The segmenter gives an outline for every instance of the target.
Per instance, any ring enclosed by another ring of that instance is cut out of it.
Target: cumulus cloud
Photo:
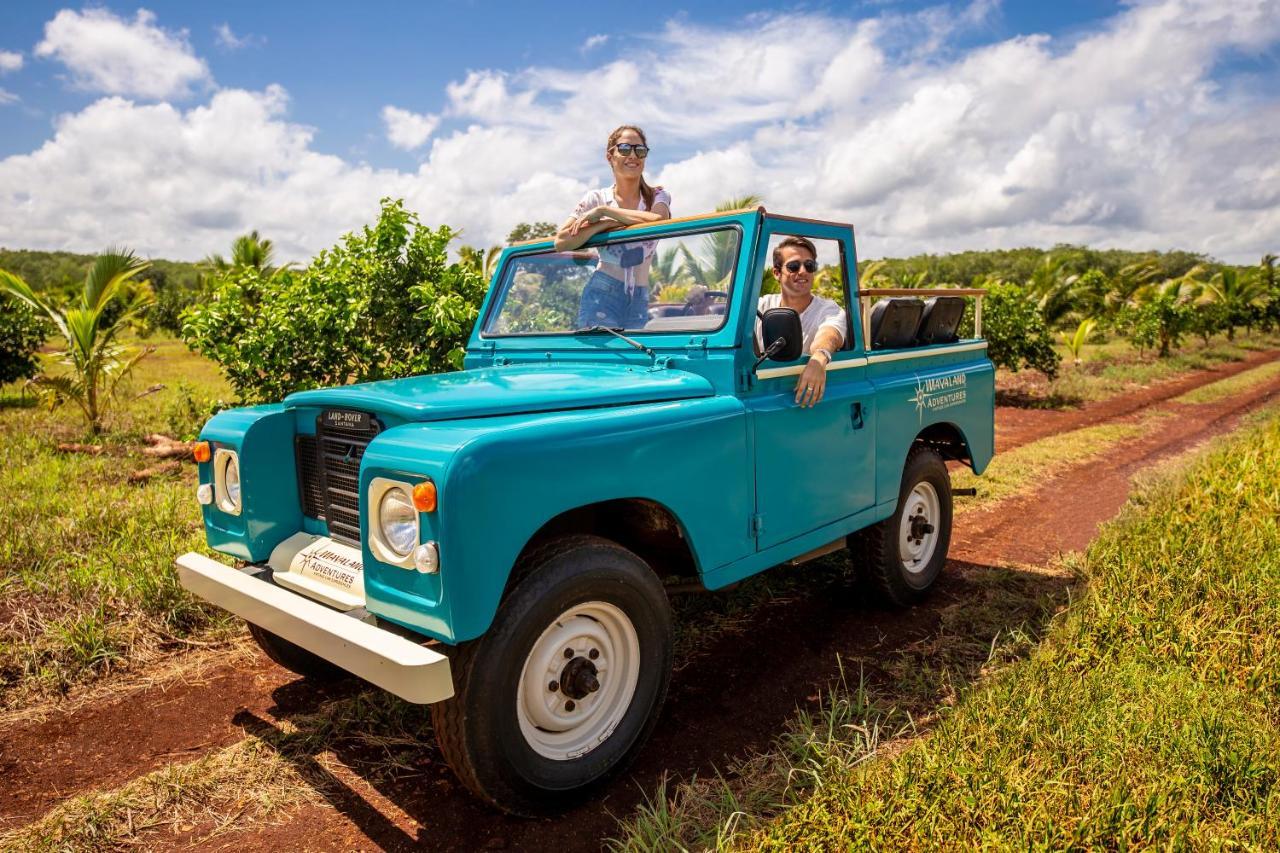
[[[1071,242],[1131,248],[1185,248],[1244,263],[1277,248],[1280,224],[1280,94],[1230,72],[1229,58],[1273,52],[1280,41],[1280,0],[1150,0],[1133,3],[1092,29],[1063,37],[1028,35],[971,46],[993,7],[984,0],[947,19],[930,10],[857,21],[819,14],[752,17],[740,29],[702,28],[685,19],[584,70],[557,65],[475,70],[446,86],[441,115],[421,115],[389,105],[380,114],[391,143],[426,153],[416,169],[375,169],[314,151],[312,130],[290,121],[284,90],[222,91],[189,110],[110,97],[59,120],[55,136],[33,153],[0,160],[0,244],[86,250],[121,241],[174,257],[199,257],[256,227],[300,260],[371,217],[380,196],[401,196],[429,222],[454,224],[472,244],[498,243],[516,221],[561,220],[586,189],[609,181],[602,143],[621,121],[643,125],[653,148],[649,178],[672,191],[677,216],[709,209],[731,196],[758,192],[772,210],[854,222],[862,257]]]
[[[581,47],[582,52],[585,53],[594,49],[602,46],[608,42],[609,38],[608,34],[595,34],[588,37],[583,43]]]
[[[214,27],[216,43],[219,47],[229,51],[233,51],[251,47],[262,46],[266,41],[265,37],[257,36],[250,34],[242,36],[236,35],[229,25],[225,22]]]
[[[439,124],[439,117],[431,115],[418,114],[387,104],[381,112],[388,139],[395,147],[407,150],[418,148],[426,142]]]
[[[24,61],[23,55],[19,52],[0,50],[0,73],[7,73],[19,70],[23,67]]]
[[[155,15],[144,9],[139,9],[132,21],[117,16],[105,9],[89,8],[82,11],[62,10],[45,26],[44,39],[36,46],[35,56],[60,60],[70,72],[73,85],[86,91],[154,99],[183,98],[191,95],[192,85],[212,83],[206,63],[194,55],[185,31],[170,32],[156,25]]]

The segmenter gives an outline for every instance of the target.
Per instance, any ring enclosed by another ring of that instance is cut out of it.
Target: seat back
[[[930,298],[924,302],[923,312],[917,336],[917,345],[927,345],[949,343],[958,340],[957,331],[965,307],[963,298],[955,296],[939,296]]]
[[[909,347],[914,345],[924,309],[924,303],[921,299],[913,297],[894,297],[879,301],[872,308],[870,320],[872,349],[883,349]]]

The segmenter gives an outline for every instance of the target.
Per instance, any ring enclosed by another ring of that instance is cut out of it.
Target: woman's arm
[[[556,251],[569,251],[580,247],[597,234],[619,227],[619,223],[606,219],[588,221],[587,214],[581,217],[571,217],[559,228],[555,236],[554,246]]]
[[[646,211],[623,208],[600,206],[586,215],[590,216],[594,214],[601,218],[606,217],[624,225],[642,224],[655,222],[671,218],[669,207],[664,203],[656,203],[652,211]]]

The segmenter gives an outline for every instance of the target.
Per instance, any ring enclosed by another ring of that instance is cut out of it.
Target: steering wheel
[[[724,291],[706,291],[704,294],[704,303],[709,308],[705,313],[711,313],[709,309],[710,305],[713,300],[718,300],[726,304],[728,300],[728,293]],[[682,312],[684,316],[694,316],[694,305],[690,300],[686,299]]]

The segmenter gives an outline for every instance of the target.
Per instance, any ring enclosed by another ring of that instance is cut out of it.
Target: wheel
[[[287,640],[252,623],[248,623],[250,634],[270,659],[281,666],[303,677],[318,681],[337,681],[351,676],[345,670],[309,651]]]
[[[477,795],[501,810],[530,817],[563,809],[624,768],[654,727],[671,674],[673,635],[671,611],[661,581],[638,556],[612,542],[588,535],[562,538],[536,551],[517,569],[521,578],[503,601],[487,634],[452,651],[456,696],[432,706],[433,722],[442,751],[462,782]]]
[[[897,507],[892,516],[851,536],[849,543],[855,564],[881,597],[896,605],[905,606],[918,602],[935,583],[946,560],[952,526],[952,501],[948,471],[940,455],[930,448],[919,444],[909,453],[904,468]]]

